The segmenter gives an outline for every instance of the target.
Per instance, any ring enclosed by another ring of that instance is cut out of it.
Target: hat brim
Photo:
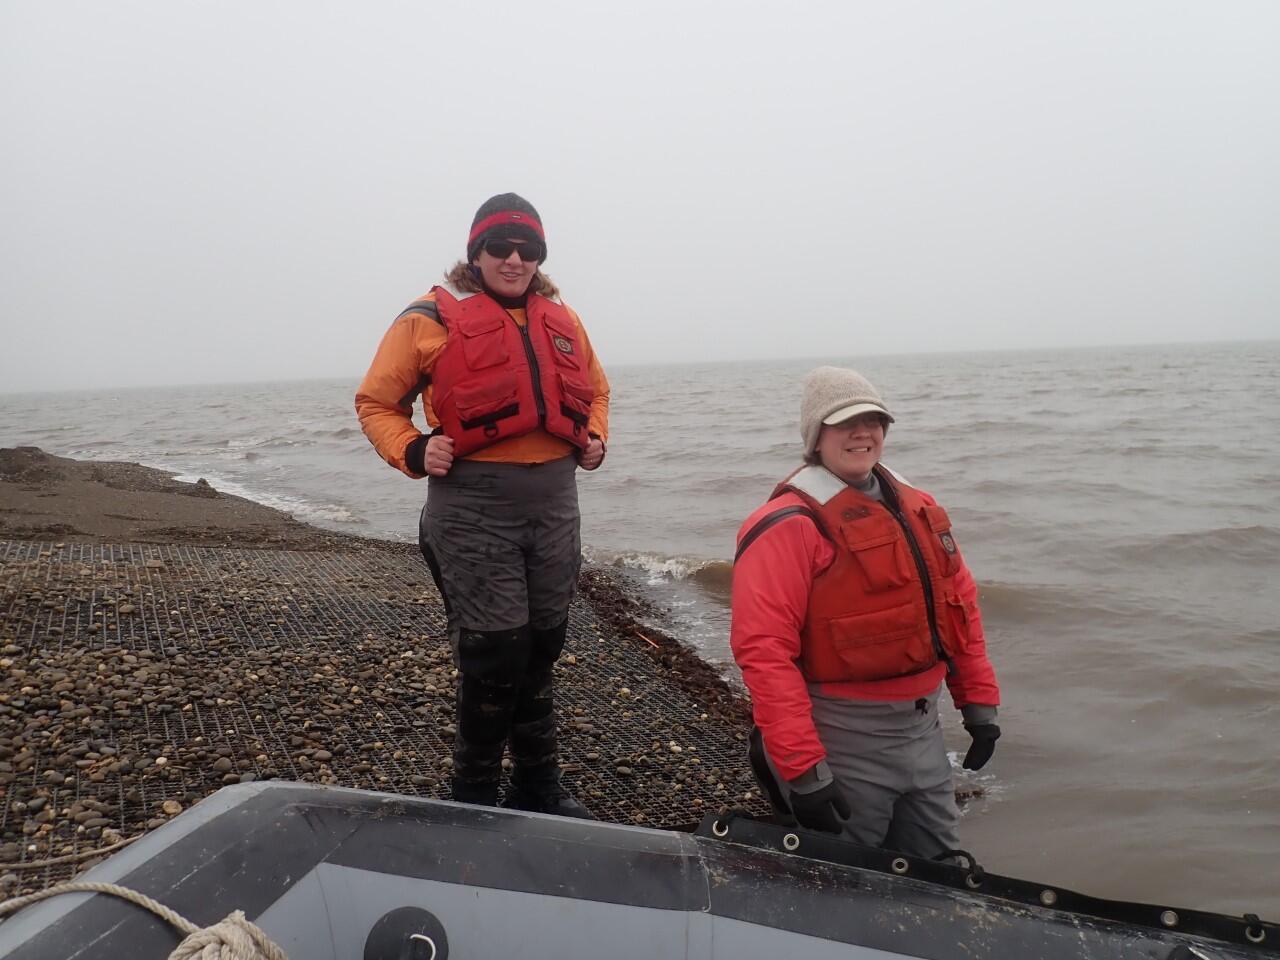
[[[876,404],[867,402],[853,404],[840,408],[823,418],[822,423],[828,425],[835,425],[864,413],[875,412],[885,417],[890,423],[895,422],[895,418],[884,408]]]

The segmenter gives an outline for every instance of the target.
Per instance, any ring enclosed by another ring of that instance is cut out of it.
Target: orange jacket
[[[433,377],[451,334],[439,320],[436,287],[397,317],[381,341],[374,358],[356,394],[355,406],[363,431],[385,461],[413,478],[424,476],[405,463],[406,448],[424,435],[413,422],[413,404],[420,394],[427,426],[434,429],[442,425],[434,406],[435,394]],[[538,427],[520,436],[507,438],[464,455],[467,459],[491,462],[530,463],[548,462],[574,453],[577,446]],[[581,350],[580,364],[593,393],[588,414],[587,431],[607,441],[608,433],[609,384],[577,314],[565,305],[563,311],[576,327],[576,345]],[[519,328],[526,325],[526,310],[512,309],[504,311]]]

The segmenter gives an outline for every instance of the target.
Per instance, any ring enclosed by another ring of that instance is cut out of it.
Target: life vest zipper
[[[909,525],[899,509],[896,498],[896,491],[886,490],[884,503],[903,530],[913,557],[920,578],[925,601],[931,639],[937,658],[947,664],[949,672],[953,664],[944,649],[937,629],[935,603],[929,571],[918,543]],[[882,483],[882,489],[888,486]]]
[[[540,423],[545,430],[546,426],[546,405],[541,386],[540,369],[531,341],[528,326],[531,321],[526,311],[526,323],[522,325],[517,324],[522,335],[524,346],[532,377],[536,407]]]

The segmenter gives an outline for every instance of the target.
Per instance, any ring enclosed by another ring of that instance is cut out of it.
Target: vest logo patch
[[[944,549],[948,555],[954,555],[957,551],[957,546],[955,540],[949,532],[940,534],[940,541]]]
[[[574,353],[572,340],[559,335],[553,335],[552,340],[554,347],[563,354],[570,355]]]

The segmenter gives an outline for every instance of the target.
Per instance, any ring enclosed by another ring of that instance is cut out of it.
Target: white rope
[[[147,896],[115,884],[82,881],[72,881],[32,894],[0,902],[0,917],[33,903],[58,894],[82,892],[114,895],[145,908],[167,921],[183,933],[184,939],[169,956],[168,960],[289,960],[283,950],[268,938],[263,931],[247,919],[242,911],[236,911],[209,928],[200,928],[169,908]]]

